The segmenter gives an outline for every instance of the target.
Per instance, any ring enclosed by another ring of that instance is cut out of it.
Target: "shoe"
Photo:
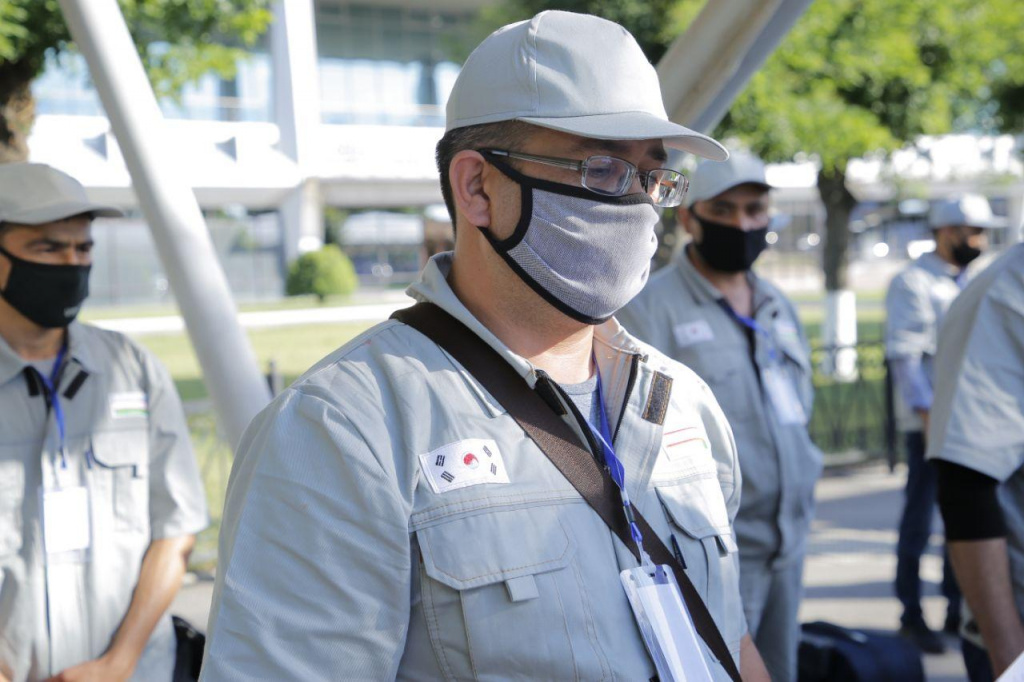
[[[959,636],[961,621],[960,617],[957,615],[947,615],[943,629],[944,632],[950,635]]]
[[[934,631],[930,629],[924,621],[920,621],[912,623],[905,623],[900,627],[899,634],[917,646],[922,652],[930,654],[940,654],[945,652],[946,648],[940,636]]]

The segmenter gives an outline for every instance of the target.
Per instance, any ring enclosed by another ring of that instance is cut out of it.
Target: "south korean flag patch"
[[[428,453],[419,455],[422,471],[428,484],[435,493],[440,494],[475,485],[491,483],[510,483],[498,446],[493,440],[467,439],[445,445]]]

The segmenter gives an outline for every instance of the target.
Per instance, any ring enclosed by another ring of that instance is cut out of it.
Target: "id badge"
[[[620,578],[646,646],[653,660],[661,682],[711,682],[711,676],[691,618],[683,603],[680,590],[669,566],[662,565],[650,568],[638,567],[621,571]]]
[[[775,365],[764,370],[762,374],[763,382],[780,422],[787,425],[794,424],[805,425],[808,420],[804,409],[793,383],[782,368]]]
[[[42,512],[44,545],[49,563],[81,562],[88,560],[88,554],[91,544],[91,532],[89,494],[87,487],[76,486],[50,490],[40,490]]]

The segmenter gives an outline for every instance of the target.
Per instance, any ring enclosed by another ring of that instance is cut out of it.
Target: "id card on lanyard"
[[[39,504],[42,520],[43,542],[47,562],[51,564],[88,561],[91,544],[91,523],[89,489],[79,485],[68,486],[61,483],[68,466],[66,440],[66,422],[58,390],[60,374],[67,349],[66,342],[58,355],[49,377],[38,375],[42,382],[48,406],[53,413],[58,432],[59,460],[53,463],[54,483],[49,489],[44,482],[39,491]]]
[[[635,522],[625,483],[625,470],[612,445],[613,437],[608,419],[599,369],[597,375],[597,398],[600,424],[598,429],[587,423],[601,446],[603,462],[620,491],[624,512],[641,559],[641,566],[621,571],[620,579],[646,647],[655,665],[659,679],[663,682],[711,682],[712,678],[699,643],[693,622],[685,606],[671,567],[654,564],[644,549],[642,536]]]
[[[782,358],[770,333],[754,318],[739,314],[725,301],[721,299],[720,304],[730,317],[739,324],[764,339],[768,347],[769,367],[759,370],[764,388],[780,423],[784,425],[805,425],[808,421],[806,413],[791,379],[783,366]]]

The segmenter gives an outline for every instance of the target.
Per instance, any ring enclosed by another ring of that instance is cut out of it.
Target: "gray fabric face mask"
[[[505,240],[496,240],[487,228],[479,228],[494,248],[523,281],[554,307],[575,320],[589,324],[600,324],[612,316],[642,290],[649,276],[651,260],[658,246],[654,229],[660,218],[649,196],[643,193],[603,197],[583,188],[532,178],[519,173],[501,161],[489,159],[492,164],[521,187],[521,216],[514,233]]]

